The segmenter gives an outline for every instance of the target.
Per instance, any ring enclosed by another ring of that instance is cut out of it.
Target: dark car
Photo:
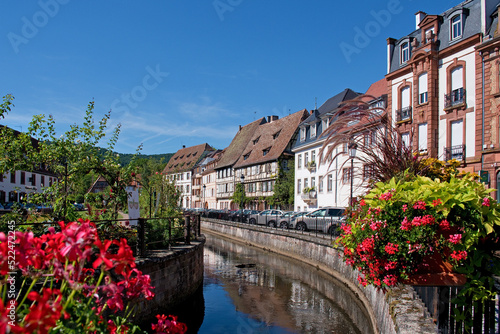
[[[318,209],[300,217],[292,218],[290,228],[294,228],[298,230],[306,231],[311,230],[316,230],[320,231],[334,235],[338,235],[338,229],[341,223],[344,219],[344,216],[343,216],[345,209],[340,207],[329,207],[325,208]]]

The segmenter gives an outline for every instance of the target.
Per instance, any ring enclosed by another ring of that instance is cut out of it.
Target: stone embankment
[[[141,302],[139,306],[136,318],[136,322],[147,320],[162,310],[171,309],[175,306],[181,303],[190,297],[199,289],[203,282],[204,265],[203,258],[203,249],[205,242],[204,237],[199,237],[188,245],[173,246],[170,250],[163,250],[149,251],[145,257],[135,259],[137,268],[151,277],[151,285],[155,287],[154,291],[155,295],[154,300]]]
[[[298,232],[252,225],[202,218],[201,227],[209,233],[214,233],[229,238],[245,242],[254,246],[294,258],[307,263],[331,275],[341,282],[356,295],[364,306],[371,321],[374,333],[385,334],[419,334],[438,333],[437,328],[425,307],[411,286],[402,285],[384,292],[371,286],[363,287],[357,281],[358,273],[344,263],[338,250],[333,248],[331,237],[320,234],[310,233],[296,233]]]

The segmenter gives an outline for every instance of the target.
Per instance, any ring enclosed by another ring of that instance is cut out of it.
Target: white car
[[[263,211],[257,214],[251,214],[248,219],[248,222],[251,224],[268,225],[266,226],[276,227],[281,215],[283,215],[283,211],[271,209],[272,210],[269,210]]]
[[[290,224],[290,228],[294,228],[298,230],[306,231],[311,230],[317,230],[326,233],[334,235],[338,235],[338,229],[340,225],[345,219],[343,215],[345,211],[345,208],[339,207],[328,207],[315,210],[303,216],[300,216],[292,219]]]

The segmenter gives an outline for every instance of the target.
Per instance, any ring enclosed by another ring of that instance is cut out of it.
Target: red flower
[[[452,234],[454,235],[450,235],[449,240],[451,243],[456,244],[460,243],[462,236],[462,234]]]
[[[483,199],[482,206],[486,206],[489,207],[490,205],[490,199],[487,197],[486,197]]]
[[[387,201],[391,199],[393,195],[392,194],[390,191],[389,192],[381,194],[379,197],[380,200],[385,200]]]
[[[465,260],[467,257],[467,252],[465,251],[453,251],[451,255],[450,256],[454,259],[458,261],[463,260]]]
[[[442,203],[441,199],[436,199],[438,200],[433,200],[432,206],[433,205],[435,207],[441,204],[442,204]]]
[[[183,323],[177,321],[177,317],[171,315],[167,316],[163,315],[156,315],[158,320],[157,324],[152,324],[152,329],[155,334],[184,334],[187,330],[187,326]]]
[[[398,252],[399,245],[397,244],[388,243],[385,247],[385,251],[389,254],[392,255]]]
[[[55,325],[57,321],[61,316],[62,306],[61,301],[60,290],[45,288],[42,295],[35,291],[30,292],[27,296],[29,300],[33,301],[33,305],[30,307],[29,311],[24,320],[24,329],[27,333],[31,333],[35,332],[40,333],[48,333]]]

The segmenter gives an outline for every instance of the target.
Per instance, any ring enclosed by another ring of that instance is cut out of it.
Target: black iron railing
[[[446,147],[444,149],[445,161],[451,160],[454,159],[461,161],[465,161],[465,145],[454,145],[456,146]]]
[[[463,88],[459,88],[454,90],[450,93],[449,94],[445,94],[444,99],[445,97],[445,108],[449,108],[458,105],[463,104],[465,100],[465,89]]]
[[[400,122],[407,121],[412,119],[412,107],[410,106],[404,108],[396,110],[396,122]]]

